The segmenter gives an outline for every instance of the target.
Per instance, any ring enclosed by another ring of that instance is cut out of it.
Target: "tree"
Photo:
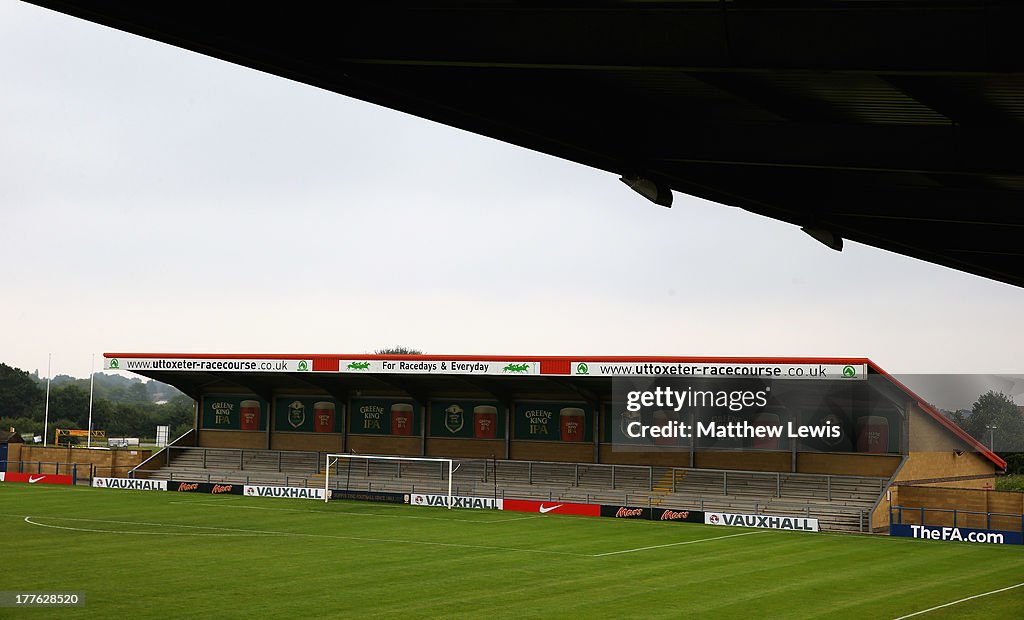
[[[59,387],[51,387],[49,413],[50,421],[59,418],[64,418],[75,422],[75,428],[87,428],[88,423],[89,395],[87,389],[83,389],[74,383],[66,383]]]
[[[973,405],[971,415],[965,420],[963,428],[987,447],[994,445],[995,451],[1020,451],[1024,445],[1024,416],[1010,397],[1000,392],[990,391],[980,396]]]
[[[43,422],[40,420],[34,420],[26,417],[20,418],[0,417],[0,430],[7,431],[13,427],[18,434],[29,434],[41,436],[43,431]]]
[[[379,355],[391,354],[400,355],[423,355],[423,351],[402,346],[396,346],[393,347],[374,350],[374,354]]]
[[[35,380],[27,372],[0,363],[0,416],[15,418],[42,418],[42,405],[44,398],[44,391],[38,387]]]

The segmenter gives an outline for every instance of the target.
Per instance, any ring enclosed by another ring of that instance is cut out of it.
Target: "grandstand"
[[[826,531],[880,531],[887,527],[889,490],[895,485],[911,483],[986,488],[1006,464],[867,359],[770,358],[608,358],[564,357],[171,355],[107,353],[107,367],[128,370],[175,385],[196,400],[195,429],[136,468],[131,475],[169,480],[323,487],[327,453],[454,458],[460,464],[452,480],[455,495],[773,515],[813,516]],[[743,416],[721,407],[692,408],[689,421],[787,420],[791,423],[825,422],[843,430],[834,441],[799,438],[773,440],[715,439],[660,440],[631,438],[624,434],[628,420],[657,419],[644,413],[627,414],[616,391],[620,385],[664,380],[666,371],[675,380],[713,388],[759,387],[772,395]],[[369,461],[337,463],[331,474],[331,488],[403,494],[447,492],[445,472],[434,463]]]
[[[479,459],[461,459],[453,478],[454,495],[656,507],[761,514],[796,514],[819,519],[823,530],[865,532],[870,524],[870,515],[888,481],[882,478],[635,466]],[[135,472],[141,477],[166,480],[182,480],[244,484],[318,487],[323,485],[326,454],[313,452],[173,447],[169,464],[155,470]],[[434,463],[379,461],[348,461],[333,467],[331,488],[380,492],[441,494],[447,491],[446,471]]]

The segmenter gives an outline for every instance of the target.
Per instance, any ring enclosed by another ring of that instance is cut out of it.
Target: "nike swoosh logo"
[[[29,483],[32,484],[44,479],[45,476],[41,476],[37,478],[33,478],[31,475],[28,480]]]
[[[542,514],[545,514],[554,510],[562,506],[561,504],[548,507],[545,507],[542,503],[539,508],[539,512]]]

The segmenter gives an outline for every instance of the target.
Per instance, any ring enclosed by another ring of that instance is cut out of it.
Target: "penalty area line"
[[[750,531],[736,534],[686,541],[652,546],[595,554],[590,557],[602,557],[621,554],[630,553],[648,550],[678,546],[693,544],[750,535],[767,533],[764,531]]]
[[[947,603],[895,618],[894,620],[902,620],[927,613],[964,602],[975,599],[1003,592],[1024,586],[1024,582],[999,589],[975,595]]]

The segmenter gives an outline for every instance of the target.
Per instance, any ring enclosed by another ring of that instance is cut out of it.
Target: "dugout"
[[[536,357],[514,356],[357,355],[251,355],[106,353],[105,369],[126,370],[173,385],[195,399],[196,444],[202,447],[313,451],[415,456],[431,456],[659,466],[884,477],[895,481],[986,488],[1006,463],[874,363],[866,358]],[[679,422],[725,425],[745,420],[755,425],[837,425],[841,430],[839,437],[745,437],[633,438],[625,432],[631,420],[651,424],[674,415]],[[623,408],[622,390],[629,387],[655,389],[675,384],[679,389],[724,391],[767,389],[765,400],[737,412],[722,403],[679,411],[630,412]]]
[[[20,448],[24,441],[22,437],[13,428],[9,431],[0,431],[0,471],[4,471],[8,470],[8,461],[15,461],[20,459]]]

